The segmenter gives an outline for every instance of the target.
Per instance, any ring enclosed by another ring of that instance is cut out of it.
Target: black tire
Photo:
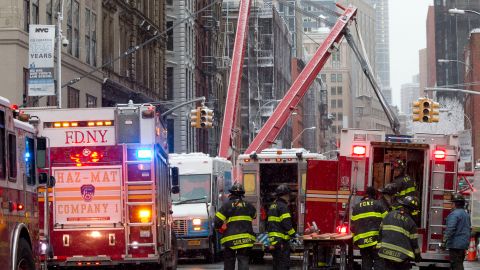
[[[35,269],[32,250],[28,242],[23,238],[22,237],[19,241],[18,245],[17,262],[15,268],[15,270],[35,270]]]
[[[166,262],[167,268],[165,269],[171,270],[175,270],[177,269],[178,259],[178,246],[176,237],[174,233],[172,233],[171,240],[171,250],[169,255],[167,259],[167,264]]]
[[[206,263],[212,264],[210,263],[215,263],[216,256],[216,252],[215,243],[212,237],[211,240],[209,242],[209,249],[205,251],[204,255],[205,257]]]

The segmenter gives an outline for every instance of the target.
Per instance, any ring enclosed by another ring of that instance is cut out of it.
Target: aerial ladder
[[[397,117],[390,108],[382,94],[368,62],[362,55],[360,49],[356,46],[350,33],[348,27],[355,18],[357,12],[357,8],[353,6],[345,7],[337,3],[336,6],[344,11],[333,26],[330,33],[298,76],[275,109],[258,134],[253,140],[245,152],[247,154],[255,152],[259,152],[268,147],[272,144],[286,123],[291,114],[308,90],[310,86],[333,52],[338,48],[343,37],[346,37],[347,41],[354,51],[362,66],[364,72],[368,78],[390,122],[392,130],[397,134],[399,129],[399,122]],[[235,125],[238,106],[238,102],[241,78],[243,66],[246,39],[248,32],[248,21],[251,3],[251,0],[241,0],[239,6],[239,12],[234,47],[233,51],[227,96],[219,150],[219,157],[230,158],[230,149],[232,141],[232,131]]]

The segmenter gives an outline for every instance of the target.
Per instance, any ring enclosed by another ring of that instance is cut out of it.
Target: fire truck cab
[[[168,160],[167,133],[156,107],[148,104],[136,104],[130,103],[110,108],[51,109],[31,108],[24,111],[30,115],[30,122],[35,123],[38,133],[48,139],[49,161],[49,171],[56,180],[56,186],[48,190],[48,202],[40,195],[39,204],[42,211],[46,206],[51,214],[41,216],[41,226],[45,228],[47,238],[54,256],[47,258],[49,267],[92,266],[107,266],[111,265],[136,266],[157,265],[163,269],[176,267],[176,249],[171,226],[171,193],[172,181]]]
[[[307,169],[307,161],[314,160],[318,161],[326,158],[322,154],[312,153],[304,149],[299,148],[297,149],[266,149],[259,153],[245,154],[239,155],[237,160],[239,165],[241,178],[245,189],[245,199],[254,205],[257,210],[257,217],[253,222],[253,227],[254,231],[257,235],[257,242],[254,247],[254,249],[263,251],[264,245],[267,237],[265,230],[266,225],[268,208],[275,199],[273,195],[277,186],[281,184],[287,184],[291,191],[291,200],[289,204],[290,210],[293,218],[294,226],[297,232],[303,232],[304,228],[305,200],[305,189]]]
[[[179,168],[179,181],[180,193],[172,195],[173,205],[173,229],[176,235],[179,249],[179,256],[187,256],[204,255],[208,262],[213,262],[217,256],[221,251],[220,238],[217,231],[213,229],[213,224],[216,212],[228,197],[229,190],[232,185],[232,164],[227,159],[216,157],[211,157],[207,154],[201,153],[191,153],[187,154],[170,154],[170,165]]]
[[[36,171],[37,157],[36,153],[37,141],[34,128],[29,124],[16,119],[16,110],[7,98],[0,97],[0,260],[2,269],[14,270],[23,269],[32,270],[39,267],[38,255],[40,250],[38,209],[37,197],[38,175]]]
[[[407,165],[406,173],[416,181],[420,203],[420,214],[414,219],[419,229],[420,245],[423,259],[419,266],[448,266],[447,252],[441,248],[444,226],[444,221],[451,209],[450,194],[457,190],[457,177],[459,150],[457,135],[425,134],[417,134],[413,137],[405,136],[388,136],[382,131],[374,130],[344,129],[341,133],[339,154],[337,160],[308,160],[306,191],[306,211],[305,222],[315,222],[323,233],[334,232],[340,228],[349,228],[350,215],[352,206],[359,202],[368,186],[372,186],[378,189],[393,181],[392,166],[394,160],[399,159],[406,161]]]

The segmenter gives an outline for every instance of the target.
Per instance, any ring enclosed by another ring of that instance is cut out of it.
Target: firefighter
[[[215,216],[214,225],[217,230],[222,234],[221,244],[225,246],[224,253],[224,269],[229,270],[234,270],[236,261],[238,259],[238,270],[245,270],[249,269],[249,253],[256,239],[253,232],[252,222],[256,217],[256,209],[249,203],[242,200],[245,193],[244,188],[242,185],[236,182],[229,190],[230,194],[228,202],[224,203]]]
[[[270,206],[268,211],[267,228],[270,244],[270,248],[273,258],[273,269],[276,270],[289,269],[290,263],[290,249],[289,240],[296,235],[295,229],[293,228],[292,221],[292,217],[289,211],[288,205],[290,190],[286,184],[281,184],[276,188],[275,193],[276,199]]]
[[[397,195],[398,188],[396,183],[388,183],[384,188],[380,188],[378,191],[382,194],[382,196],[380,200],[389,211],[398,208],[398,204]]]
[[[351,221],[351,228],[354,244],[359,247],[362,260],[362,270],[383,269],[376,247],[378,240],[379,228],[383,218],[387,215],[388,209],[384,204],[376,199],[376,190],[372,187],[368,187],[366,191],[365,196],[362,200],[353,207]]]
[[[449,250],[451,265],[451,269],[455,270],[459,269],[464,270],[463,264],[465,256],[465,251],[469,246],[470,231],[471,223],[469,215],[465,209],[465,198],[460,194],[456,193],[452,195],[452,202],[454,205],[451,212],[446,219],[446,229],[444,235],[444,241],[445,245]]]
[[[398,198],[401,199],[407,196],[416,196],[417,194],[416,184],[415,180],[406,174],[406,162],[401,159],[396,159],[393,164],[393,177],[394,175],[393,183],[397,184],[398,190]]]
[[[398,270],[411,269],[411,260],[418,262],[422,259],[421,258],[418,242],[417,227],[411,215],[412,211],[418,210],[419,203],[418,198],[411,196],[407,196],[399,200],[400,208],[392,211],[387,214],[380,225],[379,243],[376,248],[379,248],[379,256],[384,259],[385,270]]]

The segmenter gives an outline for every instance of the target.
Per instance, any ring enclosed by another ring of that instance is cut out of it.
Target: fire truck
[[[458,177],[459,144],[457,135],[425,134],[416,134],[412,137],[404,136],[387,136],[384,131],[353,129],[344,129],[341,133],[339,154],[337,160],[307,160],[305,222],[316,222],[321,232],[332,232],[349,231],[349,218],[352,206],[362,198],[368,185],[379,189],[393,180],[391,164],[398,158],[407,161],[407,174],[416,181],[420,204],[420,214],[416,216],[415,221],[419,229],[419,243],[422,254],[422,261],[419,265],[427,266],[448,267],[448,252],[442,249],[444,221],[451,209],[450,198],[451,193],[457,191]]]
[[[176,268],[176,246],[171,227],[171,190],[178,180],[171,171],[168,163],[167,132],[159,115],[158,108],[149,104],[136,104],[130,103],[110,108],[54,109],[30,108],[23,111],[29,115],[39,135],[48,138],[49,160],[49,171],[56,181],[55,187],[48,190],[48,202],[39,195],[39,205],[42,212],[46,206],[51,214],[45,218],[42,214],[41,225],[46,224],[44,233],[49,236],[47,240],[52,254],[47,257],[49,267],[120,265],[159,265],[161,269]]]
[[[230,187],[232,186],[232,163],[225,159],[216,157],[211,157],[207,154],[201,153],[191,153],[187,154],[170,154],[170,165],[179,168],[179,183],[180,193],[172,195],[173,203],[173,229],[176,234],[179,252],[179,256],[187,256],[191,257],[199,254],[204,256],[208,262],[214,262],[221,251],[220,238],[218,234],[213,227],[213,223],[216,212],[227,199]]]
[[[0,260],[3,269],[14,270],[32,270],[39,267],[38,255],[40,248],[39,241],[37,189],[36,156],[37,140],[33,126],[17,120],[15,116],[15,109],[6,98],[0,97],[0,214]]]
[[[244,184],[245,192],[245,200],[253,204],[258,209],[257,218],[253,223],[254,232],[257,234],[257,241],[253,249],[262,252],[264,247],[263,239],[265,238],[266,214],[270,205],[274,200],[273,194],[277,186],[281,184],[287,184],[291,191],[291,193],[289,205],[294,227],[297,232],[304,232],[305,196],[305,189],[307,170],[307,161],[314,160],[325,160],[324,156],[317,153],[311,153],[304,149],[299,148],[295,149],[276,149],[270,148],[258,153],[239,155],[238,160],[240,171],[240,178]]]

